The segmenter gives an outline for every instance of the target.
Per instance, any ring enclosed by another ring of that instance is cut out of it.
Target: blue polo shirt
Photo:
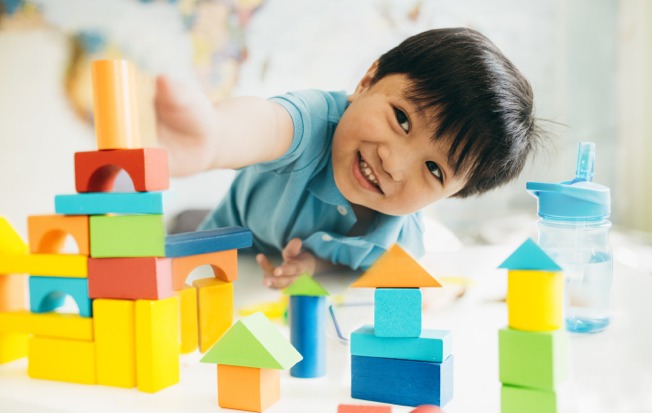
[[[290,113],[294,126],[294,133],[291,145],[287,152],[276,160],[246,167],[240,170],[226,196],[216,209],[203,222],[201,229],[240,225],[252,231],[254,248],[262,253],[279,253],[292,238],[302,239],[304,248],[321,258],[356,269],[365,269],[396,242],[417,258],[424,254],[423,237],[423,226],[420,213],[403,216],[391,216],[378,213],[366,234],[359,236],[346,236],[357,221],[351,206],[335,185],[331,160],[332,141],[335,129],[348,104],[345,92],[326,92],[314,90],[307,90],[276,97],[271,100],[281,105]]]

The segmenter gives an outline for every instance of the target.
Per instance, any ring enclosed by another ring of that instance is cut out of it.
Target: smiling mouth
[[[357,152],[358,158],[359,169],[363,177],[381,193],[384,194],[384,193],[380,187],[377,179],[373,172],[367,163],[362,156],[360,152]]]

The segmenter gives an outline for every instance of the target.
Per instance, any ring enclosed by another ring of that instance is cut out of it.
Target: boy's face
[[[450,145],[443,140],[431,141],[435,127],[403,96],[409,85],[408,76],[395,74],[384,77],[372,86],[371,81],[375,68],[374,64],[361,81],[356,90],[349,98],[350,104],[341,119],[334,134],[332,158],[335,184],[349,202],[390,215],[403,215],[413,213],[438,200],[451,196],[463,188],[466,181],[464,176],[453,176],[452,168],[447,164]]]

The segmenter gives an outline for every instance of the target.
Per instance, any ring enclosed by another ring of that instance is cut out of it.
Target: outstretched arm
[[[157,122],[157,133],[160,144],[168,149],[171,175],[176,176],[184,176],[218,168],[239,168],[261,162],[273,160],[285,153],[290,146],[294,130],[291,117],[282,106],[264,99],[252,97],[233,98],[224,100],[214,105],[200,91],[177,83],[164,76],[158,76],[156,83],[155,107]]]

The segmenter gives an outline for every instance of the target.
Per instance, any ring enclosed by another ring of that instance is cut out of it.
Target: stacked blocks
[[[200,345],[204,352],[228,329],[233,319],[233,290],[231,282],[237,278],[237,248],[251,246],[252,234],[240,227],[166,236],[163,219],[162,192],[169,184],[166,152],[159,148],[140,148],[133,99],[133,74],[131,66],[125,61],[96,61],[92,65],[98,150],[75,154],[75,175],[78,194],[55,196],[56,215],[33,216],[28,218],[29,249],[5,220],[0,219],[0,275],[0,286],[0,363],[28,355],[28,374],[35,378],[140,389],[145,392],[155,392],[179,382],[179,353],[193,352]],[[137,192],[123,193],[112,192],[114,179],[120,170],[125,170],[131,177]],[[208,264],[214,269],[215,278],[194,281],[194,286],[187,286],[184,281],[193,268]],[[66,296],[73,297],[80,315],[53,313],[64,303]],[[24,290],[25,278],[22,273],[29,273],[29,311],[25,310]],[[76,253],[62,253],[68,238],[72,238],[78,247]],[[166,250],[177,251],[166,257]]]
[[[502,413],[529,412],[553,413],[559,411],[556,387],[568,377],[568,346],[566,333],[562,328],[562,280],[561,268],[533,241],[528,239],[498,267],[508,269],[508,288],[507,295],[508,317],[508,327],[499,330],[499,361],[500,379],[503,385],[501,392],[501,409]]]
[[[450,331],[421,329],[421,312],[422,306],[421,287],[441,287],[439,283],[408,254],[397,245],[390,249],[351,286],[375,288],[374,325],[361,327],[351,334],[351,355],[352,397],[367,400],[411,406],[430,404],[441,406],[451,400],[453,392],[453,361]]]
[[[289,295],[289,311],[290,339],[292,344],[304,358],[290,369],[290,374],[295,377],[306,378],[322,377],[326,371],[326,298],[329,294],[322,286],[309,275],[303,274],[284,290],[284,294]]]
[[[287,370],[303,358],[262,313],[257,312],[238,321],[225,333],[200,361],[217,364],[218,384],[218,404],[222,408],[262,412],[275,403],[280,397],[280,379],[279,370]]]

